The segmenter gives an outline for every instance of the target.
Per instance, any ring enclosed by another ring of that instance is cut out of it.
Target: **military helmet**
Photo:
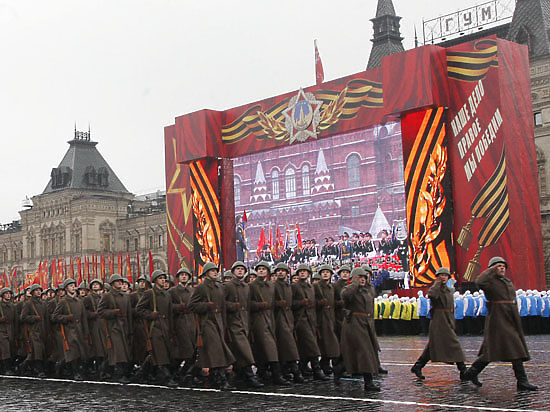
[[[351,272],[351,269],[349,265],[342,265],[337,271],[338,276],[342,271],[346,270],[345,271]]]
[[[86,281],[82,281],[84,282],[81,282],[77,289],[89,289],[89,286],[87,282]],[[75,283],[76,285],[76,282]]]
[[[104,286],[105,290],[108,292],[112,290],[112,287],[110,283],[105,283]]]
[[[322,278],[320,272],[315,272],[317,273],[313,274],[312,279],[315,280],[321,280]]]
[[[168,274],[167,275],[166,280],[173,285],[175,284],[174,277],[172,275]]]
[[[98,283],[103,289],[103,282],[101,280],[97,279],[93,279],[90,283],[89,287],[91,288],[94,283]]]
[[[31,294],[34,290],[42,290],[42,287],[38,284],[34,284],[32,285],[28,288]]]
[[[6,293],[8,292],[12,293],[11,289],[7,287],[5,287],[0,290],[0,296],[2,296]]]
[[[146,281],[150,286],[151,282],[148,276],[144,274],[142,275],[140,275],[137,280],[139,282],[141,280],[143,280]]]
[[[373,275],[373,270],[371,266],[367,264],[362,265],[361,268],[366,272],[371,274],[369,275]]]
[[[437,269],[436,274],[435,272],[436,277],[442,274],[445,275],[450,276],[451,274],[449,268],[445,267],[439,267],[441,268]]]
[[[245,262],[239,261],[235,261],[232,266],[230,271],[233,272],[234,269],[238,267],[243,267],[245,269],[245,273],[247,272],[247,268],[244,263]]]
[[[200,275],[200,277],[203,277],[209,270],[216,269],[219,273],[219,269],[218,267],[215,263],[211,262],[207,262],[203,267],[203,269]]]
[[[64,280],[61,286],[62,289],[64,289],[71,284],[75,284],[76,286],[76,281],[73,279],[68,279]]]
[[[287,274],[291,272],[290,268],[287,264],[283,262],[279,262],[275,267],[275,271],[280,270],[284,270],[288,273]]]
[[[257,271],[259,267],[263,267],[267,268],[269,274],[271,271],[271,266],[267,261],[263,260],[260,260],[255,266],[255,270]]]
[[[186,274],[190,277],[188,278],[192,278],[192,274],[190,270],[186,267],[182,267],[177,271],[176,275],[176,279],[180,274]]]
[[[112,274],[109,279],[109,284],[113,284],[116,281],[123,281],[123,279],[121,275],[117,274]]]
[[[154,271],[151,276],[152,282],[155,282],[157,278],[164,275],[167,280],[168,278],[167,274],[163,271],[159,269],[158,269]]]
[[[234,274],[230,271],[232,270],[225,270],[223,273],[223,278],[231,278],[233,275]]]
[[[331,274],[334,274],[334,271],[331,265],[326,264],[322,264],[317,270],[317,274],[318,273],[320,274],[322,270],[327,270],[331,272]]]
[[[367,273],[364,269],[360,267],[356,267],[351,271],[351,275],[352,277],[358,275],[358,276],[362,276],[368,278],[368,274]]]
[[[307,271],[311,274],[313,273],[311,267],[308,265],[304,263],[301,264],[297,266],[296,271],[297,273],[302,270],[306,270]]]
[[[499,256],[494,256],[489,260],[488,267],[491,267],[499,263],[503,263],[506,267],[507,268],[508,266],[507,261],[503,258]]]
[[[125,283],[129,286],[131,287],[131,281],[125,277],[123,277],[123,283]]]

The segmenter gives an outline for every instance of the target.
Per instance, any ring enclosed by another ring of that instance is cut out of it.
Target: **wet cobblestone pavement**
[[[214,390],[170,389],[161,387],[111,384],[75,383],[68,381],[40,380],[9,378],[1,378],[0,411],[7,411],[146,411],[162,411],[166,410],[187,411],[240,411],[244,410],[279,411],[354,411],[358,410],[389,411],[445,411],[462,410],[527,411],[531,410],[550,411],[550,335],[526,337],[532,360],[525,365],[530,382],[539,386],[539,392],[517,393],[513,372],[510,364],[493,363],[479,375],[484,387],[478,389],[469,383],[460,383],[456,367],[443,364],[428,364],[423,370],[426,380],[422,382],[417,381],[409,371],[412,364],[424,347],[427,337],[380,337],[381,359],[384,367],[389,370],[389,375],[379,379],[382,389],[380,393],[365,393],[359,380],[347,380],[338,388],[330,381],[321,383],[310,381],[304,384],[286,388],[270,386],[261,391],[218,392]],[[460,337],[469,364],[474,360],[481,342],[482,337]]]

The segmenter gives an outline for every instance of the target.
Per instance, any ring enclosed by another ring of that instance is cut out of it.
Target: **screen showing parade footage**
[[[408,269],[403,153],[401,139],[401,126],[399,122],[390,122],[380,125],[331,137],[283,147],[275,150],[233,158],[237,242],[237,260],[242,260],[251,265],[261,259],[274,263],[283,261],[293,266],[303,262],[315,265],[322,263],[339,264],[369,263],[375,267],[402,273]]]

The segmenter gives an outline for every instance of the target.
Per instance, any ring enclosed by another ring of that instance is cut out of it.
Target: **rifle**
[[[28,329],[28,324],[25,324],[24,327],[24,332],[26,344],[27,353],[29,354],[32,353],[32,349],[30,343]]]

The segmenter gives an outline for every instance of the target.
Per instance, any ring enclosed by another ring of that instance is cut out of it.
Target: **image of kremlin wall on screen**
[[[273,263],[284,261],[294,266],[299,263],[318,264],[322,262],[337,264],[367,262],[379,269],[384,268],[397,277],[408,269],[403,154],[401,139],[401,127],[399,122],[390,122],[352,132],[284,147],[270,151],[233,158],[236,221],[237,225],[237,259],[251,264],[262,258]]]

